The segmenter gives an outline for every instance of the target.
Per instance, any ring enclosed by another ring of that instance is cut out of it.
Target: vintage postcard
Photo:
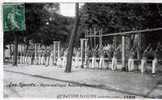
[[[63,99],[110,99],[114,98],[119,99],[162,99],[162,3],[131,3],[127,2],[123,3],[109,2],[42,2],[31,3],[33,2],[2,2],[2,19],[1,23],[3,28],[3,59],[2,57],[3,65],[3,99],[18,98],[30,98]]]

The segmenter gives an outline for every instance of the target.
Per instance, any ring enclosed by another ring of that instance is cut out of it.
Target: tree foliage
[[[103,30],[103,34],[128,31],[139,30],[150,28],[153,28],[162,27],[162,5],[160,4],[150,4],[152,3],[144,4],[140,4],[122,3],[86,3],[83,7],[80,12],[82,13],[81,21],[80,25],[81,29],[85,29],[80,32],[83,34],[84,34],[84,30],[87,29],[95,27],[104,29]],[[151,40],[153,44],[156,41],[161,41],[162,36],[160,34],[160,32],[152,32],[155,34],[145,34],[143,37],[145,41],[145,42]],[[155,40],[148,38],[153,36],[155,38],[157,39]],[[111,38],[107,37],[105,38],[111,40],[109,39]],[[133,38],[135,37],[134,35]],[[161,37],[157,37],[158,36],[159,36]]]
[[[31,39],[38,40],[35,42],[41,42],[46,44],[50,44],[51,43],[55,40],[66,40],[66,39],[71,31],[72,27],[73,20],[72,18],[68,18],[58,14],[59,6],[58,4],[47,4],[43,5],[40,6],[42,6],[41,9],[39,7],[35,6],[32,8],[35,9],[35,7],[39,10],[37,11],[35,10],[36,13],[35,13],[38,17],[38,23],[37,27],[39,27],[34,30],[33,34],[29,35],[28,38]],[[37,18],[36,16],[35,18]]]
[[[162,5],[160,4],[132,4],[126,3],[128,4],[122,3],[87,3],[83,6],[82,11],[83,14],[82,19],[82,24],[86,24],[87,26],[87,28],[96,26],[99,27],[103,28],[105,32],[109,32],[107,33],[114,32],[127,31],[140,29],[153,28],[160,27],[162,26],[161,19],[162,18],[161,11]]]
[[[65,42],[66,40],[67,42],[67,38],[71,32],[73,20],[73,18],[66,17],[59,14],[59,3],[26,3],[25,6],[25,17],[26,29],[24,32],[20,32],[18,33],[20,37],[21,37],[19,41],[22,42],[28,42],[28,40],[33,40],[33,42],[37,42],[45,44],[48,44],[46,45],[53,43],[54,40],[60,40]],[[6,43],[13,42],[13,37],[10,37],[12,32],[5,32],[4,41]]]

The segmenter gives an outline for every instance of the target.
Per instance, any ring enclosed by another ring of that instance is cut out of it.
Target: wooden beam
[[[126,66],[125,61],[126,63],[126,50],[125,45],[126,47],[125,38],[127,37],[123,36],[122,37],[122,66],[126,68],[127,70]]]
[[[84,40],[86,39],[80,39],[80,44],[81,42],[80,46],[81,44],[81,68],[84,68],[83,64],[83,60],[84,56],[83,58],[84,54],[83,55],[84,51]]]
[[[162,28],[154,28],[150,29],[147,29],[134,31],[123,32],[115,33],[104,34],[101,36],[117,36],[126,35],[137,34],[146,32],[150,32],[162,30]],[[100,37],[100,35],[88,35],[85,37]]]
[[[56,41],[53,41],[53,57],[54,65],[56,65]]]

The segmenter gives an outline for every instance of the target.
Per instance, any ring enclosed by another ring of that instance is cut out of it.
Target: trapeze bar
[[[104,36],[117,36],[124,35],[137,34],[147,32],[157,31],[162,30],[162,28],[154,28],[150,29],[147,29],[134,31],[123,32],[115,33],[106,34],[102,34],[102,38]],[[86,37],[101,37],[101,35],[86,35]]]

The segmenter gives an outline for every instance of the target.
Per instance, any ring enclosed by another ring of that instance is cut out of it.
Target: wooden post
[[[88,46],[87,48],[88,39],[85,39],[85,50],[84,48],[85,52],[84,56],[85,54],[85,59],[84,63],[87,68],[87,64],[88,60],[87,62],[88,54],[87,56]]]
[[[58,60],[60,57],[60,41],[56,42],[58,43]]]
[[[18,64],[20,64],[20,44],[18,44]]]
[[[100,50],[102,47],[102,31],[103,30],[99,31],[100,37],[98,38],[100,38],[99,42],[100,46]]]
[[[142,35],[143,34],[139,33],[139,40],[138,47],[139,45],[138,54],[138,59],[141,59],[142,58],[141,54],[142,56],[141,52],[142,44],[141,46],[142,40]]]
[[[127,70],[125,62],[126,58],[125,60],[126,57],[125,56],[125,51],[126,53],[125,48],[125,36],[122,36],[122,66],[126,68],[126,70]]]
[[[113,38],[113,43],[115,48],[117,48],[117,37],[115,35]]]
[[[21,64],[23,64],[23,43],[21,46]]]
[[[23,50],[22,55],[22,64],[24,64],[24,44],[22,44],[22,52]]]
[[[90,48],[92,49],[93,48],[93,44],[92,41],[93,43],[92,38],[94,37],[90,37]],[[91,28],[89,31],[90,33],[89,34],[90,36],[93,35],[92,32]]]
[[[22,47],[22,43],[20,46],[20,62],[22,65],[22,50],[23,52]]]
[[[56,41],[53,41],[53,53],[54,65],[56,65]]]
[[[35,51],[34,60],[34,64],[37,64],[37,46],[35,42]]]
[[[11,54],[12,52],[12,48],[11,50],[12,46],[11,48],[12,44],[11,43],[9,48],[10,50],[10,60],[12,58]]]
[[[84,68],[83,64],[84,64],[83,60],[84,54],[83,55],[84,51],[84,39],[80,39],[81,47],[81,68]]]
[[[17,66],[17,61],[18,49],[18,41],[19,37],[16,33],[15,35],[15,41],[14,54],[14,61],[13,65],[16,66]]]
[[[54,63],[54,61],[53,57],[54,59],[53,55],[54,55],[51,49],[51,44],[49,47],[49,54],[50,52],[49,59],[49,64],[51,67]]]
[[[94,48],[96,48],[96,37],[94,37]],[[94,34],[92,35],[97,35],[97,32],[95,27],[94,29]]]

